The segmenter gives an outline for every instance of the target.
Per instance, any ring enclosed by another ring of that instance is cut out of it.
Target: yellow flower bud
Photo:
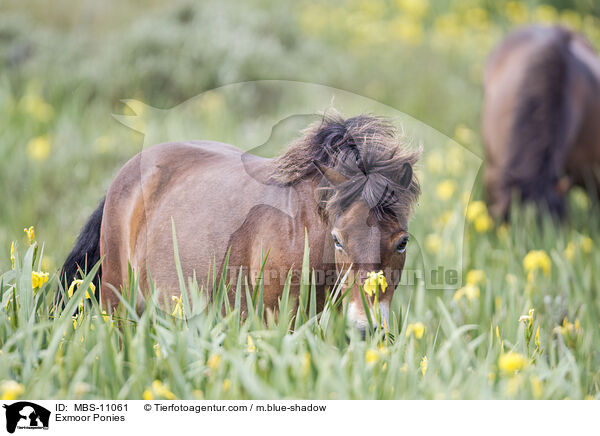
[[[24,232],[25,232],[28,238],[29,243],[31,244],[34,242],[35,238],[35,231],[33,226],[32,226],[28,228],[24,228]]]
[[[420,368],[423,376],[426,374],[428,366],[428,358],[425,356],[424,356],[420,363]]]
[[[207,361],[206,365],[212,370],[215,371],[213,370],[219,369],[218,368],[220,364],[221,358],[219,354],[212,354]]]

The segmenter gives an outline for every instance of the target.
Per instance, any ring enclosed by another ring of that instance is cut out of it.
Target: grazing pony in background
[[[600,60],[591,45],[583,36],[561,27],[543,27],[533,26],[515,32],[507,37],[492,53],[487,63],[484,81],[485,90],[482,126],[486,157],[485,166],[485,187],[491,211],[497,218],[507,219],[512,196],[524,202],[531,202],[559,217],[565,216],[564,195],[571,185],[576,184],[597,189],[600,185]]]
[[[407,150],[390,121],[366,114],[346,119],[332,113],[314,124],[277,159],[268,159],[247,154],[230,145],[208,141],[162,144],[144,150],[124,165],[109,188],[106,198],[92,215],[65,263],[61,277],[68,284],[78,276],[78,269],[95,264],[103,256],[101,269],[102,303],[113,308],[120,302],[109,288],[122,289],[128,278],[128,262],[139,276],[141,289],[148,292],[150,277],[164,298],[179,294],[179,282],[175,266],[171,224],[173,219],[177,233],[178,251],[185,278],[197,276],[200,283],[210,287],[205,279],[212,264],[222,268],[228,250],[230,271],[244,270],[252,286],[267,252],[263,293],[265,306],[276,309],[288,271],[300,272],[306,235],[310,248],[310,266],[327,278],[349,270],[348,284],[355,283],[348,309],[349,317],[361,330],[367,328],[367,318],[361,302],[359,285],[371,271],[385,271],[389,282],[388,291],[379,296],[381,315],[387,317],[392,296],[405,262],[405,252],[409,237],[408,220],[421,190],[412,170],[420,152]],[[318,306],[322,307],[325,295],[325,282],[316,284]],[[297,283],[290,292],[298,295]]]

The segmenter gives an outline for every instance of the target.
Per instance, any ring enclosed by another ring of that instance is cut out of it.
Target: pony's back
[[[483,132],[486,155],[485,185],[492,212],[497,216],[506,218],[512,197],[516,195],[520,200],[534,203],[556,215],[562,216],[564,212],[561,184],[566,157],[578,135],[580,122],[585,105],[576,91],[579,63],[570,48],[572,40],[579,37],[569,30],[559,27],[539,27],[535,26],[518,31],[508,36],[491,54],[485,72],[485,90],[483,120]]]

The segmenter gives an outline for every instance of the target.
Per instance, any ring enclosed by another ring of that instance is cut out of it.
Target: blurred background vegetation
[[[280,79],[312,82],[346,90],[380,101],[414,117],[477,151],[479,147],[479,124],[482,66],[491,48],[508,30],[529,22],[562,23],[583,32],[596,47],[600,46],[599,4],[591,0],[524,1],[351,0],[346,2],[284,1],[257,0],[246,2],[214,1],[73,1],[1,0],[0,25],[0,247],[7,247],[25,226],[35,225],[40,239],[47,244],[46,269],[58,267],[79,230],[123,163],[141,149],[143,137],[115,121],[112,113],[128,113],[121,99],[134,98],[157,108],[169,108],[207,90],[229,83],[262,79]],[[259,107],[278,97],[260,94],[249,105]],[[0,268],[9,266],[8,250],[2,249]]]

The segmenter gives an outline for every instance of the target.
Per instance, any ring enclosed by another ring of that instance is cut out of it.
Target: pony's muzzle
[[[369,320],[362,305],[353,301],[349,303],[348,310],[348,320],[354,327],[358,329],[364,339],[369,322]],[[372,310],[370,314],[373,329],[386,328],[389,322],[389,304],[386,302],[380,302],[378,306],[378,311]]]

